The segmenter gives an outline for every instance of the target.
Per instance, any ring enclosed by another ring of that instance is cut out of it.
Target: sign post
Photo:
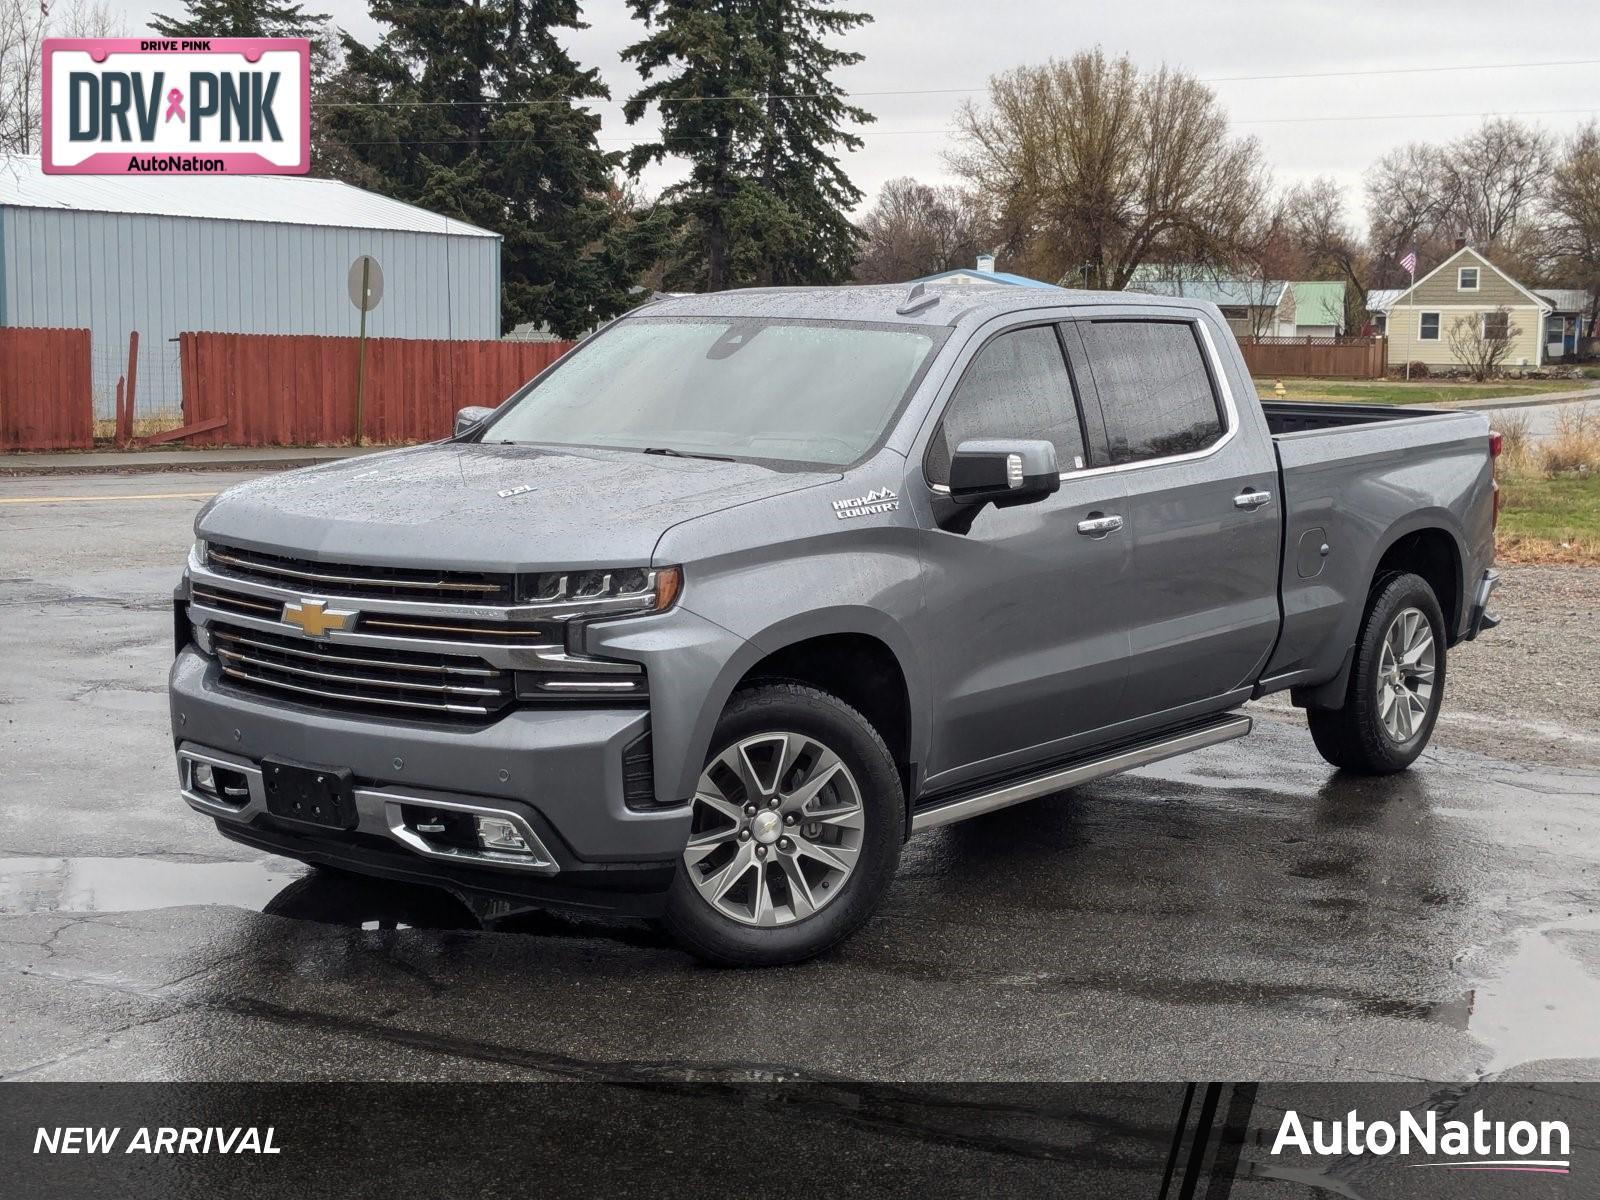
[[[369,255],[361,255],[351,265],[347,282],[350,299],[360,312],[355,417],[355,443],[359,446],[364,445],[364,411],[365,365],[367,333],[367,313],[376,307],[381,300],[383,292],[383,276],[379,263]]]

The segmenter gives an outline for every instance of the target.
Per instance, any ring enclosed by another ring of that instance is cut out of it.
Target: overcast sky
[[[1546,0],[1518,5],[1496,0],[1403,0],[1384,4],[1288,0],[894,0],[853,6],[873,11],[877,20],[851,36],[847,44],[867,57],[839,78],[852,93],[917,93],[862,96],[856,101],[878,118],[862,132],[866,147],[847,158],[849,171],[869,198],[887,180],[905,174],[932,181],[949,178],[941,157],[955,108],[997,71],[1099,45],[1112,53],[1128,52],[1141,67],[1165,62],[1210,81],[1239,131],[1257,136],[1280,184],[1329,173],[1349,186],[1354,213],[1360,214],[1360,177],[1371,160],[1407,140],[1448,140],[1474,127],[1485,113],[1515,114],[1562,134],[1600,111],[1600,0]],[[606,148],[623,148],[639,137],[620,117],[620,102],[639,85],[637,75],[618,53],[641,34],[622,0],[590,0],[583,6],[591,27],[569,39],[580,64],[598,67],[616,100],[601,105]],[[307,2],[365,41],[378,35],[364,0]],[[170,12],[178,3],[126,2],[130,34],[143,33],[150,11]],[[645,187],[655,192],[676,175],[670,164],[646,174]],[[1398,68],[1431,68],[1426,72],[1324,76],[1334,72],[1393,71]]]

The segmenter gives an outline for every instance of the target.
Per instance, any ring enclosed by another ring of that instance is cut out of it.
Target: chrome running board
[[[1126,771],[1172,757],[1245,736],[1252,729],[1252,718],[1237,714],[1229,714],[1214,723],[1176,735],[1018,781],[936,805],[913,814],[912,833],[945,825],[1046,795],[1098,778]]]

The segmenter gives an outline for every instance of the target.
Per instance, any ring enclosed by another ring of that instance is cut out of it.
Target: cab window
[[[1049,324],[1008,331],[990,340],[968,366],[950,400],[929,448],[925,466],[930,483],[948,484],[951,457],[962,441],[991,438],[1044,439],[1055,446],[1058,469],[1065,472],[1084,467],[1087,457],[1077,401],[1056,328]]]

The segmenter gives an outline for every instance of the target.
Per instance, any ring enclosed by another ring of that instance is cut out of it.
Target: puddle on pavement
[[[273,866],[266,862],[190,862],[134,857],[0,857],[0,913],[104,913],[141,911],[199,905],[232,906],[274,915],[360,928],[477,928],[473,915],[445,892],[323,872],[309,872],[294,865]]]
[[[1600,913],[1543,924],[1522,933],[1510,958],[1501,965],[1495,979],[1474,989],[1467,1027],[1469,1033],[1489,1046],[1494,1055],[1485,1072],[1495,1074],[1520,1064],[1547,1059],[1600,1059],[1600,1023],[1594,1016],[1600,1009]]]
[[[275,869],[262,862],[186,862],[134,857],[9,857],[0,859],[0,913],[64,912],[73,913],[127,912],[192,905],[228,905],[259,910],[302,873],[296,868]]]
[[[115,913],[204,905],[231,906],[297,920],[356,929],[490,930],[539,936],[598,937],[654,946],[665,943],[662,935],[635,922],[570,917],[534,910],[509,912],[484,921],[455,896],[439,889],[329,871],[307,871],[294,865],[273,866],[266,862],[189,862],[129,857],[0,857],[0,913]]]

